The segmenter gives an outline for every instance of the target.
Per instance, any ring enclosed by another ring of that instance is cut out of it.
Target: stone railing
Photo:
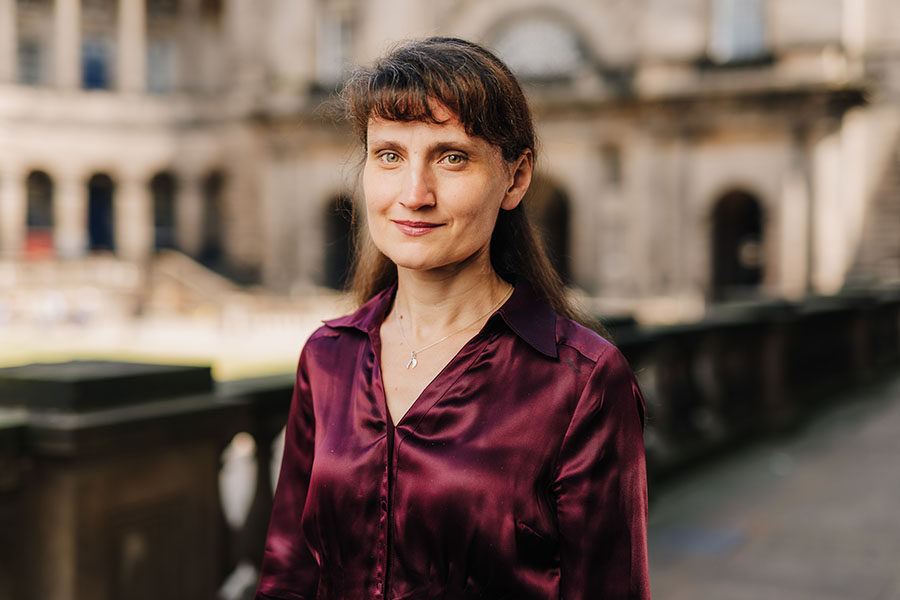
[[[799,303],[778,302],[725,305],[712,308],[704,320],[685,325],[645,328],[626,323],[611,326],[614,337],[636,371],[648,406],[648,420],[645,438],[651,476],[662,477],[695,460],[756,435],[778,431],[799,423],[807,411],[828,400],[841,387],[855,384],[900,361],[900,291],[811,298]]]
[[[195,598],[241,598],[252,590],[272,503],[273,473],[279,460],[277,440],[287,418],[293,375],[237,381],[213,387],[208,369],[103,363],[70,363],[0,370],[0,435],[0,597],[78,599],[190,597]],[[701,323],[643,329],[626,320],[608,324],[617,342],[636,369],[648,405],[647,452],[652,479],[670,475],[683,466],[752,437],[790,427],[843,386],[853,385],[900,361],[900,292],[811,299],[798,304],[781,302],[716,307]],[[242,461],[251,467],[242,476],[236,466]]]

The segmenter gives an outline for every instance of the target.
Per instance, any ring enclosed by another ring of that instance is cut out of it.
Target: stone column
[[[16,0],[0,0],[0,84],[15,82],[17,76],[16,72],[17,38],[16,27],[17,23],[16,14]]]
[[[140,262],[150,257],[153,249],[153,232],[154,226],[152,200],[148,183],[143,178],[129,174],[123,176],[116,189],[114,217],[115,238],[118,252],[123,259]]]
[[[146,0],[120,0],[118,16],[118,49],[119,57],[117,62],[119,90],[127,92],[140,93],[144,91],[146,83]]]
[[[175,204],[176,230],[176,237],[178,249],[187,254],[194,257],[198,255],[201,248],[204,222],[202,180],[194,175],[188,175],[180,178],[181,184],[178,188]]]
[[[13,259],[20,256],[26,233],[26,215],[27,211],[25,179],[23,174],[11,170],[0,173],[0,257],[7,259]]]
[[[87,223],[87,184],[81,177],[65,174],[58,179],[54,203],[54,245],[57,255],[62,258],[74,258],[82,255],[86,252],[88,238]]]
[[[793,299],[799,299],[811,289],[810,206],[810,194],[809,167],[806,152],[806,131],[802,128],[798,128],[793,132],[790,167],[782,183],[780,226],[777,233],[778,237],[779,253],[778,266],[779,292],[782,296]]]
[[[57,87],[65,89],[78,89],[81,84],[81,62],[82,58],[81,39],[81,13],[79,0],[55,0],[55,12],[54,16],[55,34],[54,59],[55,79]]]

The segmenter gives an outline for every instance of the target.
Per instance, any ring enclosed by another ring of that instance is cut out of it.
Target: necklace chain
[[[410,358],[406,365],[407,370],[417,366],[417,355],[422,352],[431,348],[473,326],[500,307],[509,297],[512,293],[513,287],[511,286],[500,300],[487,311],[470,323],[462,328],[452,332],[437,340],[417,350],[413,348],[406,338],[403,328],[402,317],[398,311],[399,327],[402,340],[404,344],[410,351]]]

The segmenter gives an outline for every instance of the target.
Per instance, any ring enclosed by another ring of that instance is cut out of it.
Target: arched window
[[[115,250],[114,229],[114,184],[111,178],[105,174],[95,174],[88,180],[88,225],[89,247],[91,251],[111,251]]]
[[[351,246],[353,238],[353,226],[351,221],[352,201],[348,196],[342,195],[332,199],[325,208],[324,220],[325,246],[324,250],[323,281],[324,285],[336,289],[342,289],[347,282],[350,273],[351,261]]]
[[[224,258],[223,234],[224,224],[224,203],[223,196],[225,181],[223,173],[219,171],[213,171],[203,181],[203,234],[199,260],[208,267],[221,271],[225,269]]]
[[[764,242],[763,217],[760,203],[756,197],[743,191],[734,191],[725,195],[717,202],[713,212],[712,264],[713,268],[712,287],[713,298],[719,300],[752,294],[763,281],[764,265],[763,240]]]
[[[172,173],[164,172],[158,174],[151,179],[150,186],[153,201],[154,223],[154,248],[159,249],[176,247],[176,234],[175,203],[176,181]]]
[[[584,47],[576,32],[568,25],[551,16],[540,14],[525,14],[508,21],[490,37],[489,44],[517,75],[523,79],[544,80],[563,80],[571,78],[579,69],[585,58]]]
[[[28,176],[26,182],[27,208],[27,231],[25,252],[27,256],[36,257],[52,255],[53,249],[53,183],[48,174],[42,171],[33,171]]]
[[[571,277],[569,246],[570,232],[570,203],[567,195],[562,188],[547,178],[538,175],[534,178],[526,196],[523,200],[525,208],[532,222],[538,230],[551,262],[565,283],[570,283]]]

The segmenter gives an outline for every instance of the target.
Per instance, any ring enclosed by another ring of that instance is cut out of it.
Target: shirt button
[[[383,584],[382,580],[378,579],[376,582],[376,593],[381,594],[383,590]]]
[[[382,500],[381,502],[381,506],[382,512],[387,512],[387,504],[385,500]]]

